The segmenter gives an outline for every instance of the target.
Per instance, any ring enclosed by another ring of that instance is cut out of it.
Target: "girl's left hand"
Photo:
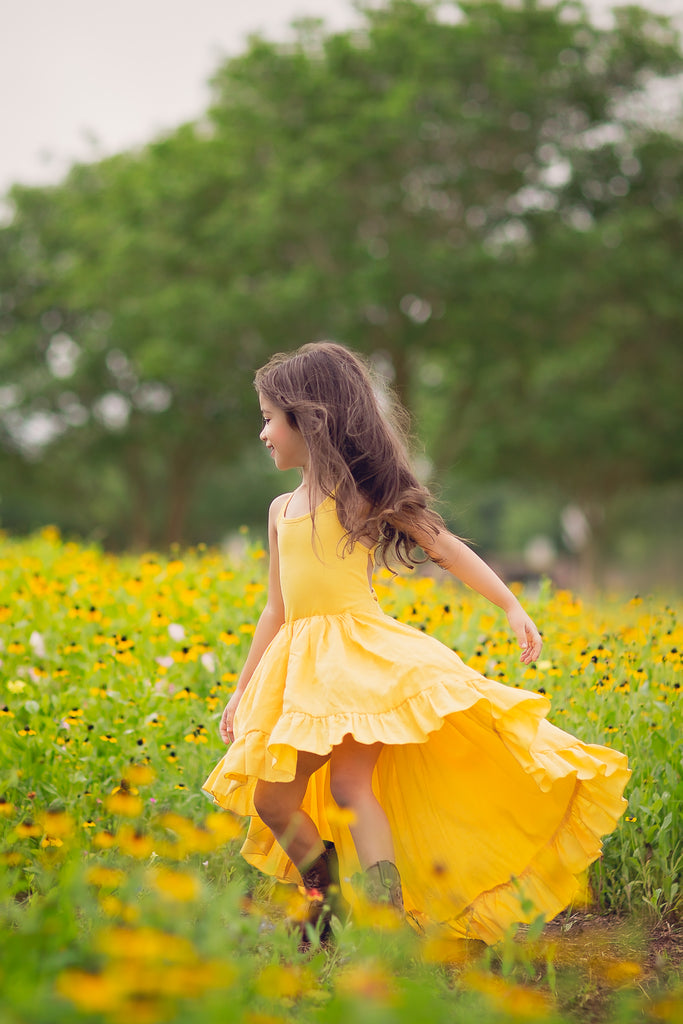
[[[510,626],[516,636],[522,652],[520,660],[525,664],[529,664],[537,660],[542,648],[542,639],[538,630],[533,621],[518,603],[506,613]]]

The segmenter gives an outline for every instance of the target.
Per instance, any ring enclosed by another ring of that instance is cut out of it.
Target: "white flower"
[[[185,631],[183,625],[176,623],[171,623],[168,627],[169,636],[176,642],[182,641],[185,637]]]
[[[214,656],[211,652],[206,652],[202,654],[200,659],[203,666],[208,672],[213,674],[216,670],[216,664]]]
[[[42,634],[36,631],[33,631],[30,636],[29,643],[36,656],[42,658],[46,657],[46,648]]]
[[[160,656],[155,659],[157,663],[163,667],[168,668],[172,667],[174,663],[173,656]]]

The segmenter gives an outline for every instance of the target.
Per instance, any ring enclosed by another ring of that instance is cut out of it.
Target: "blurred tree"
[[[296,43],[284,47],[253,38],[246,52],[217,70],[208,117],[136,152],[76,168],[57,189],[13,189],[14,220],[1,231],[0,435],[7,474],[27,459],[43,460],[14,507],[22,515],[33,487],[54,489],[55,505],[76,524],[86,511],[106,527],[110,541],[156,544],[194,535],[186,517],[231,465],[243,470],[246,439],[258,431],[251,372],[270,352],[331,335],[381,359],[405,402],[421,413],[433,461],[471,475],[540,477],[572,496],[588,479],[590,495],[612,493],[631,479],[650,480],[679,471],[676,456],[650,458],[674,423],[669,373],[679,332],[680,223],[673,203],[680,183],[680,140],[673,125],[650,125],[639,114],[638,101],[650,82],[679,73],[683,65],[678,38],[666,20],[636,9],[623,10],[611,30],[594,27],[579,4],[507,6],[492,0],[454,5],[395,0],[384,7],[366,9],[363,29],[329,36],[317,22],[301,22]],[[218,535],[231,516],[229,507],[201,512],[202,530]],[[666,397],[650,398],[663,373]]]
[[[21,249],[29,251],[6,296],[11,302],[3,368],[7,379],[16,381],[15,408],[5,421],[8,446],[30,457],[44,447],[34,433],[36,416],[40,414],[53,441],[46,449],[72,467],[61,487],[72,507],[98,504],[97,491],[113,468],[108,490],[116,505],[103,517],[117,540],[141,546],[180,539],[185,525],[188,504],[203,473],[236,455],[247,417],[258,423],[254,397],[244,385],[253,366],[264,356],[233,286],[236,263],[230,260],[230,236],[207,268],[203,255],[203,215],[229,187],[229,168],[216,162],[214,145],[190,125],[137,155],[124,155],[74,170],[61,188],[51,190],[15,189],[12,196],[19,210],[11,231],[21,231]],[[216,272],[216,257],[227,262],[222,280]]]

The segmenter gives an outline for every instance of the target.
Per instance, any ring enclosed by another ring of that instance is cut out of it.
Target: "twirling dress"
[[[586,744],[548,722],[549,699],[484,678],[439,641],[383,613],[368,583],[368,550],[359,544],[342,557],[343,533],[332,498],[316,510],[314,537],[309,515],[288,518],[284,508],[277,522],[281,583],[287,619],[256,667],[234,718],[235,740],[202,787],[223,807],[252,819],[242,853],[255,867],[284,881],[300,882],[299,872],[256,813],[253,798],[257,779],[286,782],[294,778],[298,750],[326,754],[348,733],[366,745],[380,740],[384,745],[376,766],[372,787],[390,822],[407,910],[418,920],[446,925],[454,934],[496,942],[511,923],[531,920],[543,911],[549,919],[569,904],[579,889],[577,878],[601,853],[601,837],[613,830],[626,805],[621,795],[629,776],[626,756],[605,746]],[[328,763],[311,776],[303,807],[339,852],[343,893],[353,902],[349,878],[360,869],[351,835],[331,796]]]

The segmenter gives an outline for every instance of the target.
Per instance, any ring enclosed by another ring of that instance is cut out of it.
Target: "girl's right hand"
[[[234,735],[233,726],[235,713],[241,697],[241,693],[234,692],[223,712],[219,729],[222,740],[227,744],[234,742]]]

